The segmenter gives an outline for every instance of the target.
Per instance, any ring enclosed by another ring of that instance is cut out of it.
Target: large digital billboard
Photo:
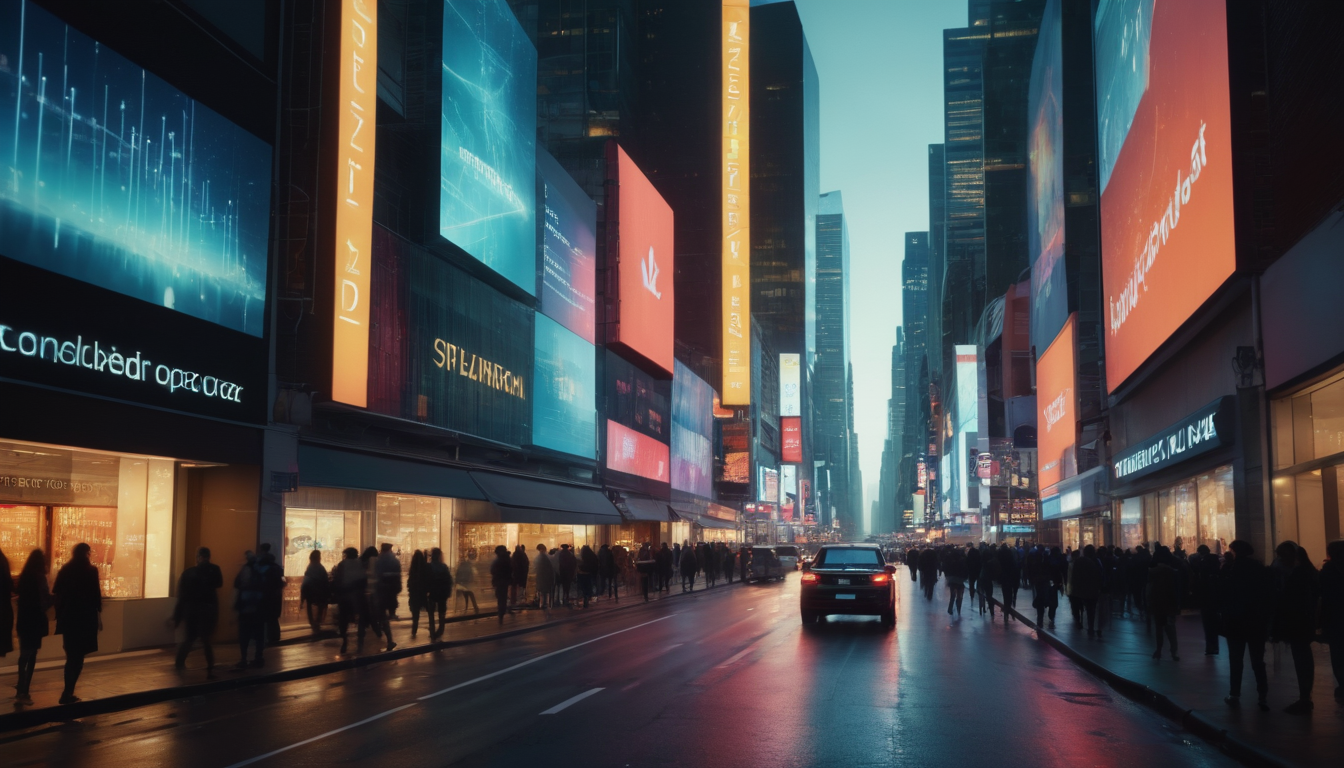
[[[590,459],[596,458],[597,436],[596,395],[596,355],[594,346],[545,315],[535,315],[535,348],[532,401],[533,425],[532,445]]]
[[[459,432],[510,446],[522,446],[530,439],[532,410],[533,312],[425,249],[401,239],[379,225],[373,229],[371,326],[369,349],[368,409],[381,413]]]
[[[335,189],[332,248],[334,318],[332,322],[331,399],[359,407],[367,406],[368,355],[371,279],[369,264],[372,236],[373,190],[375,175],[378,5],[373,0],[342,0],[339,21],[341,29],[337,67],[339,100],[326,108],[335,113],[337,126],[335,170],[328,178]]]
[[[619,307],[614,342],[650,360],[670,376],[674,370],[674,222],[672,209],[621,147],[613,141],[608,144],[607,155],[608,169],[615,168],[617,177],[616,210],[618,221],[618,275]]]
[[[611,470],[663,483],[670,483],[669,446],[610,420],[607,423],[606,465]]]
[[[271,146],[29,1],[0,0],[0,47],[6,62],[0,69],[0,158],[0,255],[260,338],[265,328],[270,214]]]
[[[730,406],[750,405],[752,368],[750,318],[750,67],[750,0],[723,0],[721,19],[721,276],[722,282],[723,404]]]
[[[781,441],[781,461],[792,464],[797,464],[803,462],[802,438],[801,417],[781,417],[780,421]]]
[[[595,342],[595,299],[596,205],[553,157],[539,146],[537,150],[537,170],[540,178],[542,199],[541,211],[540,310],[591,344]]]
[[[505,0],[445,0],[443,25],[440,193],[439,234],[532,296],[536,291],[536,193],[535,176],[537,53]]]
[[[759,466],[757,478],[757,495],[758,501],[773,503],[779,503],[779,470],[769,467]]]
[[[797,353],[786,353],[780,355],[779,365],[780,377],[780,407],[779,416],[784,417],[793,417],[801,415],[801,355]]]
[[[1077,474],[1076,449],[1076,416],[1075,371],[1076,315],[1071,315],[1058,336],[1039,358],[1037,368],[1037,395],[1038,413],[1037,436],[1039,458],[1038,480],[1042,496],[1049,495],[1056,484],[1062,480]]]
[[[1067,280],[1064,253],[1065,248],[1063,146],[1061,0],[1048,0],[1040,27],[1028,91],[1029,146],[1028,217],[1028,245],[1031,262],[1031,343],[1041,351],[1054,339],[1068,316]]]
[[[1235,269],[1231,141],[1225,0],[1183,0],[1177,3],[1148,0],[1103,0],[1095,15],[1095,38],[1103,272],[1108,390],[1113,392],[1225,282]]]
[[[973,500],[968,488],[972,483],[977,484],[966,458],[974,452],[979,429],[978,416],[978,369],[979,365],[976,345],[955,345],[954,350],[956,357],[956,407],[954,449],[952,465],[956,474],[954,491],[960,498],[960,511],[972,511],[978,507],[978,497]]]
[[[713,497],[713,449],[712,445],[714,424],[713,409],[715,394],[711,386],[679,361],[676,361],[672,390],[672,419],[671,452],[672,488],[706,498]]]

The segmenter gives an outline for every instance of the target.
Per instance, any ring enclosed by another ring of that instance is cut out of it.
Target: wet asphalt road
[[[936,766],[1199,766],[1236,764],[1156,714],[1115,694],[1015,623],[1004,626],[968,611],[960,621],[946,615],[941,586],[932,605],[917,596],[903,570],[897,631],[888,633],[875,620],[834,618],[806,631],[798,621],[798,574],[781,583],[739,586],[608,614],[545,631],[306,680],[201,697],[0,736],[1,766],[293,766],[364,765],[395,766]]]

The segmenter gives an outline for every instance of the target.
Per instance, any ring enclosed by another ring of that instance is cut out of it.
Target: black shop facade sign
[[[247,423],[265,423],[267,340],[0,256],[0,378],[187,413]],[[22,407],[22,403],[9,403],[4,407]]]
[[[1121,483],[1127,483],[1228,445],[1233,442],[1234,416],[1234,398],[1225,396],[1192,413],[1157,435],[1142,441],[1135,447],[1115,457],[1112,470],[1114,479]]]

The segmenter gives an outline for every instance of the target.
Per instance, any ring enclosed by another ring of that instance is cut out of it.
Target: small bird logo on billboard
[[[657,281],[659,274],[659,270],[655,259],[654,248],[650,246],[647,259],[641,261],[641,268],[644,287],[658,299],[661,300],[661,293],[657,287]]]

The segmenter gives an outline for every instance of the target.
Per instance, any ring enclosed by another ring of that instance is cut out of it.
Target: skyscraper
[[[817,271],[816,296],[817,318],[817,346],[812,378],[816,417],[814,428],[815,460],[825,461],[832,472],[832,500],[837,510],[844,509],[848,503],[850,488],[848,483],[850,407],[846,378],[850,360],[848,309],[849,305],[849,243],[841,193],[835,190],[821,195],[818,208],[816,235]],[[819,522],[830,525],[829,510],[825,510]]]

